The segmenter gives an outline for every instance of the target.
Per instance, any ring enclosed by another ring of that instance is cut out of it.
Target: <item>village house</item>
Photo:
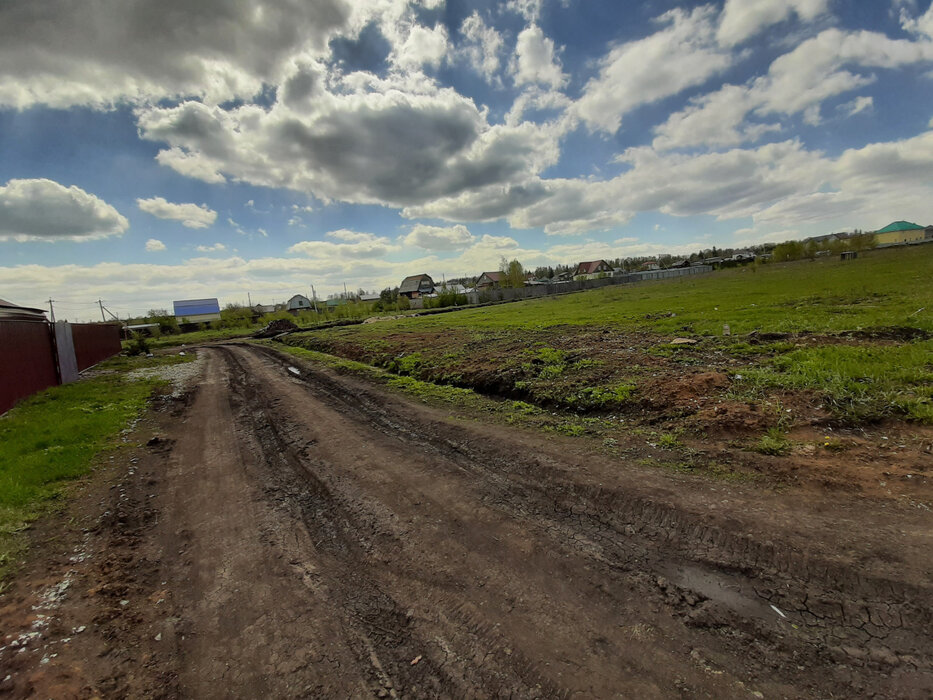
[[[311,301],[305,296],[300,294],[296,294],[287,301],[286,305],[286,309],[288,312],[296,315],[300,312],[310,310],[313,306]]]
[[[612,274],[612,267],[604,260],[597,260],[595,261],[579,262],[573,274],[574,278],[582,277],[584,279],[594,278],[602,274]]]
[[[420,274],[407,277],[403,280],[399,288],[399,295],[408,297],[410,299],[414,299],[435,293],[435,285],[432,278],[426,274]]]
[[[483,272],[477,280],[475,287],[477,290],[495,288],[500,286],[504,276],[504,273],[500,271],[496,271],[492,272]]]
[[[933,240],[933,226],[924,227],[907,221],[896,221],[873,233],[878,246],[895,245],[909,243],[915,243],[927,240]]]

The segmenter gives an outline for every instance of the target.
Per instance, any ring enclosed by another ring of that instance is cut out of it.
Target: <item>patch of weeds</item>
[[[665,449],[679,449],[684,445],[676,434],[669,432],[667,433],[662,433],[658,439],[658,445]]]
[[[553,379],[559,377],[567,368],[566,352],[546,346],[528,352],[532,358],[521,365],[522,370],[534,377],[541,379]]]
[[[426,362],[420,352],[415,352],[410,354],[397,357],[390,360],[386,367],[388,371],[401,376],[414,376],[418,374]]]
[[[790,453],[791,445],[785,434],[778,428],[772,428],[764,435],[763,435],[755,445],[750,449],[761,454],[776,456],[782,456]]]
[[[564,397],[563,402],[567,407],[578,409],[599,409],[624,405],[631,400],[636,388],[633,384],[623,383],[612,387],[586,387],[575,393]]]
[[[895,345],[824,346],[798,349],[772,359],[767,365],[745,369],[748,387],[815,390],[822,394],[825,402],[835,414],[851,422],[878,420],[893,415],[901,415],[925,423],[933,423],[933,372],[929,360],[933,353],[933,340]]]
[[[846,446],[837,438],[826,435],[821,446],[828,451],[837,453],[845,450]]]

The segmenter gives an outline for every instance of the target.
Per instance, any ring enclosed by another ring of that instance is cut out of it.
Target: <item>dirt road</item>
[[[257,347],[233,344],[200,350],[207,361],[198,389],[181,405],[169,405],[144,428],[159,435],[122,471],[114,467],[111,488],[90,489],[74,519],[89,524],[55,540],[59,553],[34,564],[0,601],[0,619],[10,629],[0,651],[1,696],[282,697],[515,697],[735,698],[928,697],[933,693],[933,597],[929,511],[839,496],[830,501],[663,473],[591,454],[580,442],[464,420],[396,397],[370,385]],[[70,582],[58,597],[48,594],[64,577]],[[31,629],[41,638],[11,645]]]

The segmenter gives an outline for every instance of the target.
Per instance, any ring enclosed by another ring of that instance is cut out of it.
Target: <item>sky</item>
[[[167,307],[176,299],[219,297],[221,304],[283,301],[293,295],[396,286],[409,274],[429,273],[436,281],[497,269],[502,258],[521,260],[526,268],[604,258],[690,253],[713,246],[730,248],[847,230],[873,230],[899,219],[933,224],[933,11],[928,0],[727,0],[716,2],[597,0],[198,0],[44,0],[0,3],[0,298],[31,307],[55,300],[57,318],[99,318],[98,300],[121,318]]]

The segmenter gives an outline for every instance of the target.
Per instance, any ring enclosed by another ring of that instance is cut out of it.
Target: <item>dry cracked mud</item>
[[[136,428],[140,446],[94,477],[68,513],[41,525],[32,537],[43,546],[0,599],[0,697],[320,697],[925,698],[933,695],[933,556],[929,510],[841,494],[821,498],[666,473],[590,453],[575,440],[481,423],[407,401],[372,385],[255,345],[228,344],[199,350],[208,359],[197,387],[181,399],[167,400]]]

